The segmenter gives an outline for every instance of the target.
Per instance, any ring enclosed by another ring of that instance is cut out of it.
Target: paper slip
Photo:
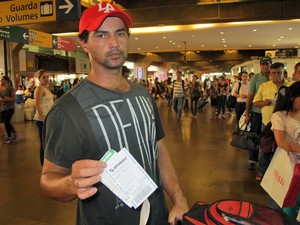
[[[112,149],[107,151],[105,155],[100,160],[108,164],[102,175],[101,174],[102,178],[101,182],[107,187],[126,204],[130,207],[138,208],[153,192],[158,187],[151,178],[139,164],[130,153],[126,148],[124,148],[118,152]]]

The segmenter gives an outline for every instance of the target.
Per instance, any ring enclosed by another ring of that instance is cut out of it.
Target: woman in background
[[[271,129],[273,130],[276,142],[278,146],[284,149],[289,152],[289,151],[300,154],[300,81],[293,83],[288,89],[284,97],[283,104],[281,104],[281,107],[278,107],[277,111],[273,113],[271,119],[272,125]],[[294,207],[288,208],[283,208],[283,211],[287,214],[295,218],[300,205],[300,196],[299,193]]]
[[[194,75],[193,74],[191,83],[189,84],[190,94],[190,105],[192,116],[191,118],[196,118],[196,114],[198,109],[197,107],[198,105],[198,101],[201,96],[201,86],[199,82],[198,83],[198,79],[197,75]]]
[[[7,144],[15,140],[16,140],[16,132],[12,124],[11,123],[11,119],[14,113],[15,109],[15,90],[13,89],[11,81],[8,76],[3,76],[1,80],[2,88],[1,86],[0,93],[0,105],[1,119],[3,120],[5,127],[7,135],[7,138],[4,139],[4,143]]]
[[[35,91],[36,109],[36,113],[33,119],[38,129],[40,141],[40,159],[41,165],[43,165],[44,159],[44,151],[42,137],[43,124],[46,116],[54,102],[54,96],[52,92],[50,90],[48,86],[49,80],[49,75],[47,71],[43,69],[37,71],[36,75],[38,78],[39,82],[39,86],[36,87]]]

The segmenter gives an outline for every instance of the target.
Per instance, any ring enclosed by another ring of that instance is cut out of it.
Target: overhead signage
[[[56,13],[56,19],[59,20],[64,20],[69,19],[67,20],[75,19],[79,19],[81,16],[81,1],[79,0],[56,0],[56,4],[57,8]]]
[[[73,39],[62,37],[57,36],[53,36],[52,41],[52,48],[60,50],[71,51],[75,51],[75,41]]]
[[[8,1],[0,3],[1,12],[0,17],[0,26],[7,26],[24,24],[44,22],[51,21],[62,20],[75,19],[80,17],[80,1],[62,0],[16,0],[14,1]]]
[[[4,40],[7,41],[20,43],[49,48],[67,51],[75,51],[76,49],[76,44],[74,40],[69,38],[57,36],[42,32],[20,27],[14,26],[16,27],[6,27],[0,28],[0,40]]]
[[[52,48],[52,35],[47,33],[42,32],[29,29],[29,44],[39,46],[41,47]]]
[[[0,39],[2,40],[14,42],[28,44],[29,42],[29,38],[28,29],[20,27],[2,27],[4,28],[0,28]]]

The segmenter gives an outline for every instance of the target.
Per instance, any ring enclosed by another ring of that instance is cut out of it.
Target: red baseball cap
[[[123,20],[123,21],[128,28],[132,27],[133,23],[132,19],[130,17],[127,13],[121,10],[116,4],[107,2],[103,2],[89,8],[85,10],[80,20],[79,25],[79,36],[84,30],[93,31],[94,31],[98,29],[102,24],[107,17],[118,17]]]

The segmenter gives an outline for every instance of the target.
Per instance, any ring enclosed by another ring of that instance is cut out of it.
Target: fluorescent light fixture
[[[175,31],[179,30],[178,26],[158,26],[154,27],[147,27],[135,28],[131,28],[130,30],[132,34],[149,33],[153,33],[166,32]]]

